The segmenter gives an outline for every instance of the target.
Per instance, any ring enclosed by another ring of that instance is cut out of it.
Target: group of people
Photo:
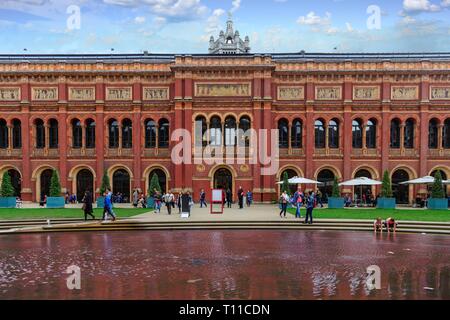
[[[182,199],[184,194],[191,208],[193,206],[193,202],[192,197],[189,191],[184,192],[180,192],[176,195],[170,190],[164,194],[158,190],[154,189],[152,196],[154,200],[154,209],[155,213],[161,213],[161,208],[164,204],[166,206],[167,212],[170,216],[172,213],[172,209],[178,207],[179,213],[182,214]],[[206,201],[205,204],[206,206]]]
[[[145,196],[143,192],[138,189],[134,189],[132,195],[133,203],[133,207],[138,208],[147,208],[147,201]]]
[[[303,193],[300,186],[291,198],[285,190],[281,195],[279,199],[280,209],[280,218],[286,218],[286,216],[288,205],[290,205],[296,208],[295,218],[301,219],[301,208],[305,206],[306,211],[304,224],[313,224],[313,211],[318,203],[322,205],[318,198],[322,199],[316,195],[318,194],[311,191]]]
[[[243,188],[240,186],[237,192],[239,209],[244,209],[244,201],[248,208],[253,204],[253,194],[249,189],[246,193]],[[222,197],[222,203],[224,207],[231,208],[233,203],[233,194],[230,188],[222,189],[223,192]],[[200,190],[199,198],[200,208],[207,207],[206,197],[206,193],[204,189]]]
[[[392,232],[396,232],[397,226],[398,228],[398,223],[394,218],[390,217],[383,221],[381,217],[378,217],[374,222],[374,232],[383,232],[383,228],[384,230],[385,228],[388,233]]]
[[[365,193],[364,193],[359,197],[357,193],[355,193],[354,198],[353,200],[351,194],[346,194],[344,197],[344,203],[345,207],[358,206],[358,205],[363,206],[375,207],[377,203],[378,196],[374,198],[370,190],[370,189]]]
[[[74,193],[71,194],[67,191],[65,195],[65,203],[68,204],[76,204],[78,203],[77,199],[77,195]]]

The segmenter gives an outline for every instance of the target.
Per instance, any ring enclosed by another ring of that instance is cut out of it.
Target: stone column
[[[343,180],[346,181],[351,179],[352,171],[351,160],[351,156],[353,152],[352,139],[352,121],[351,117],[352,107],[349,105],[344,105],[344,116],[343,131],[342,133],[344,138],[343,141]],[[349,191],[348,188],[347,190],[343,190],[343,192]]]
[[[132,131],[134,139],[132,137],[133,143],[132,147],[133,149],[133,156],[134,162],[133,160],[134,182],[133,189],[136,188],[141,189],[144,193],[144,181],[142,179],[142,152],[143,143],[142,139],[141,110],[140,105],[135,105],[134,110]]]
[[[30,123],[29,104],[26,105],[22,105],[22,112],[20,116],[22,135],[22,189],[21,193],[23,201],[32,201],[32,190],[31,173],[32,175],[31,166],[31,151],[33,144],[32,139],[33,133],[32,135],[33,128],[30,129]]]
[[[103,104],[97,105],[96,116],[96,129],[95,127],[96,133],[95,145],[96,163],[96,188],[99,189],[94,192],[99,196],[103,196],[99,194],[99,190],[100,189],[105,168],[104,165],[105,150],[108,148],[108,144],[105,144],[105,126],[104,121]]]
[[[67,160],[68,146],[67,137],[68,133],[67,128],[67,117],[66,104],[60,105],[58,119],[58,145],[59,153],[60,171],[60,175],[62,191],[64,194],[67,190],[68,186],[67,182],[68,178],[67,165]],[[76,190],[72,190],[72,192],[76,192]]]

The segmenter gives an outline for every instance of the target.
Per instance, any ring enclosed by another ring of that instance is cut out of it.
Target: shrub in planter
[[[97,208],[104,208],[104,195],[106,191],[106,190],[111,188],[110,184],[110,180],[106,170],[105,170],[102,178],[102,182],[99,192],[100,190],[100,196],[98,197],[96,201],[97,203]]]
[[[339,208],[343,208],[344,206],[344,197],[343,199],[340,195],[340,191],[337,179],[335,176],[333,183],[332,194],[332,196],[328,198],[328,208],[333,209]]]
[[[428,201],[428,207],[429,209],[438,210],[447,210],[448,206],[448,200],[449,199],[445,198],[445,194],[442,181],[442,176],[440,171],[438,170],[434,176],[435,180],[435,181],[432,187],[432,192],[431,197]]]
[[[15,191],[13,186],[11,182],[11,178],[8,171],[7,171],[3,174],[0,195],[0,208],[15,208],[16,204],[16,198],[14,197]]]
[[[377,208],[384,209],[395,209],[396,205],[396,199],[392,197],[393,195],[392,191],[392,187],[390,178],[389,173],[386,169],[383,176],[381,195],[382,196],[377,199]]]
[[[47,208],[64,208],[65,206],[65,198],[61,196],[62,192],[61,191],[61,186],[58,172],[54,169],[53,171],[50,184],[50,193],[48,198],[47,196]]]

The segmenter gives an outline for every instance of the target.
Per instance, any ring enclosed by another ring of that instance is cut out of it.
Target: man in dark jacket
[[[93,214],[93,208],[92,203],[93,201],[91,193],[88,191],[86,191],[82,201],[83,203],[83,208],[85,217],[85,221],[87,220],[87,216],[90,215],[94,221],[95,217]]]
[[[242,209],[243,209],[243,203],[244,191],[242,187],[239,187],[238,194],[239,208]]]

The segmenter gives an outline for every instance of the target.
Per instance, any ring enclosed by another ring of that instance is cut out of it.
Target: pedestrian
[[[156,190],[155,197],[154,195],[155,203],[155,211],[160,214],[162,202],[162,196],[160,191]]]
[[[133,205],[136,209],[138,207],[139,197],[139,193],[137,189],[135,189],[133,193]]]
[[[286,218],[287,205],[289,201],[289,197],[286,192],[287,191],[283,191],[283,192],[280,197],[279,201],[281,206],[280,217],[283,217],[283,213],[284,214],[284,218]]]
[[[247,207],[250,207],[252,203],[253,199],[253,196],[251,191],[249,190],[248,190],[246,198],[247,202]]]
[[[84,212],[85,220],[86,221],[87,221],[87,217],[88,215],[92,217],[93,221],[95,218],[95,217],[93,214],[93,208],[92,204],[93,200],[90,192],[88,191],[86,191],[84,196],[82,200],[83,204],[82,208]]]
[[[301,210],[300,210],[303,205],[304,201],[304,195],[302,191],[300,185],[294,195],[293,200],[293,204],[296,208],[296,213],[295,218],[301,218]]]
[[[243,209],[243,203],[244,191],[242,187],[239,187],[238,194],[239,209]]]
[[[104,203],[103,220],[106,221],[108,220],[108,216],[111,216],[113,221],[117,220],[113,211],[112,194],[111,190],[108,188],[107,188],[105,196]]]
[[[164,202],[165,204],[169,215],[171,215],[172,208],[174,200],[174,196],[172,192],[168,191],[164,196]]]
[[[307,206],[305,222],[303,223],[308,224],[309,219],[310,220],[309,224],[313,224],[313,211],[315,204],[315,197],[313,192],[311,191],[310,191],[308,196],[307,197]]]
[[[318,206],[320,203],[321,208],[325,207],[323,205],[322,194],[320,190],[318,189],[317,188],[316,195],[316,202]]]
[[[203,204],[206,208],[207,207],[206,198],[206,194],[204,190],[205,189],[201,189],[200,194],[200,208],[204,207],[203,206]]]
[[[226,198],[227,208],[231,208],[232,206],[232,193],[229,187],[226,192]]]

